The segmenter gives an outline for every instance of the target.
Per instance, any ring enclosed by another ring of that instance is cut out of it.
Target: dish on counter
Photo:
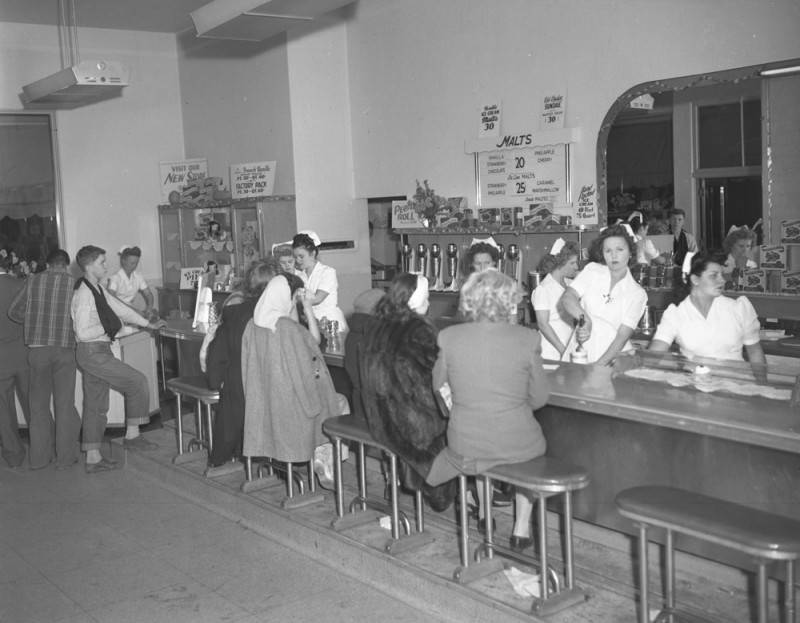
[[[763,329],[759,331],[760,339],[763,341],[776,341],[787,337],[785,330],[771,330]]]

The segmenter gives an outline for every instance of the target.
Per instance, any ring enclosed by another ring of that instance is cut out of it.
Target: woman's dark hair
[[[605,264],[605,260],[603,254],[603,244],[606,239],[614,237],[623,238],[626,242],[630,253],[629,266],[636,264],[636,244],[622,225],[618,224],[610,226],[603,230],[597,238],[593,240],[590,246],[589,253],[590,260],[601,264]]]
[[[690,277],[693,275],[699,278],[707,269],[710,263],[715,263],[721,266],[725,264],[725,254],[718,252],[700,252],[693,255],[691,260],[689,273],[684,276],[682,272],[682,267],[676,267],[676,270],[681,271],[680,278],[675,280],[675,297],[678,302],[682,301],[690,294],[693,287]]]
[[[130,256],[141,257],[141,250],[137,245],[132,247],[126,247],[120,251],[119,255],[121,259]]]
[[[494,246],[486,242],[479,242],[472,245],[468,250],[465,259],[465,263],[467,270],[472,271],[472,265],[476,254],[485,253],[490,255],[494,264],[497,265],[500,258],[499,250]]]
[[[543,256],[538,264],[537,269],[542,278],[552,271],[565,265],[572,257],[576,256],[580,259],[580,249],[575,241],[566,241],[560,251],[554,255],[548,253]]]
[[[278,263],[274,258],[270,257],[255,261],[250,265],[246,272],[242,287],[242,291],[245,298],[259,298],[270,279],[276,275],[279,271]]]
[[[639,230],[640,228],[646,225],[646,221],[641,218],[637,216],[628,221],[628,222],[635,235]]]
[[[292,242],[292,249],[302,248],[306,249],[308,253],[312,254],[316,257],[318,254],[318,249],[311,237],[307,234],[300,233],[294,236]]]
[[[290,290],[291,297],[301,288],[306,287],[303,281],[298,275],[283,272],[279,273],[287,280]],[[308,329],[308,323],[302,303],[298,301],[295,304],[298,314],[298,319],[301,325]]]
[[[375,316],[381,319],[396,319],[400,320],[411,317],[414,313],[408,306],[408,302],[416,289],[417,285],[417,275],[410,273],[403,273],[396,276],[389,287],[387,292],[376,305],[375,310]]]

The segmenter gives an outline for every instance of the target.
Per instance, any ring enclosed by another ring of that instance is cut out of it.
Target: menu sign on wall
[[[549,204],[553,206],[563,206],[569,203],[568,162],[567,146],[563,144],[555,145],[516,147],[530,144],[530,135],[520,135],[513,141],[502,141],[501,145],[508,144],[510,148],[479,152],[478,158],[481,194],[481,207],[510,207],[535,204]]]
[[[501,103],[494,103],[483,106],[480,112],[480,118],[478,136],[479,138],[494,137],[498,137],[500,133],[501,121]]]
[[[236,164],[230,166],[230,183],[231,191],[233,199],[246,198],[251,198],[274,195],[274,185],[276,161],[264,161],[260,162]]]

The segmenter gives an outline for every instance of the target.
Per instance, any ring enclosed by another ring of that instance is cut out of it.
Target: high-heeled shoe
[[[509,546],[512,551],[517,552],[521,552],[532,545],[535,540],[531,537],[524,537],[512,535],[509,541]]]

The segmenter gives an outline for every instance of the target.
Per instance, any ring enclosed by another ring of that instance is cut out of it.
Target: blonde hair
[[[522,301],[522,295],[516,282],[506,275],[496,270],[489,270],[471,274],[460,291],[459,311],[466,320],[470,321],[509,322],[516,317],[518,304]]]

